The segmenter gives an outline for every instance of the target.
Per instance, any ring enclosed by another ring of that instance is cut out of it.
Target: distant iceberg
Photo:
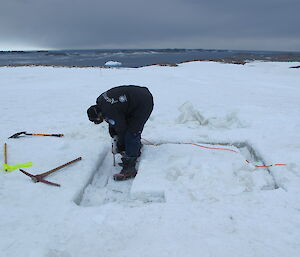
[[[109,61],[105,63],[105,66],[120,66],[123,64],[121,62],[113,61]]]

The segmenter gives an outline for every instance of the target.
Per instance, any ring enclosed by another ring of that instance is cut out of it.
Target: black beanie
[[[101,123],[103,120],[101,110],[98,105],[93,105],[89,107],[87,111],[87,114],[90,121],[93,122]]]

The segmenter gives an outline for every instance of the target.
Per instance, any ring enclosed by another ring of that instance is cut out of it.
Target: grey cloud
[[[56,48],[60,49],[73,48],[124,48],[128,47],[145,48],[173,47],[208,48],[224,48],[233,47],[241,49],[250,48],[261,49],[267,47],[271,50],[277,49],[286,50],[300,50],[300,31],[298,27],[300,20],[298,13],[300,3],[294,0],[250,1],[229,0],[225,1],[201,0],[155,0],[151,1],[139,0],[112,0],[108,1],[90,0],[83,1],[79,0],[43,0],[12,0],[1,3],[0,16],[0,50],[2,45],[19,44],[31,45],[46,48]],[[274,42],[271,46],[268,42]]]

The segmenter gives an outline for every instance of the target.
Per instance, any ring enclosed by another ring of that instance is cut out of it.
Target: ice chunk
[[[123,64],[121,62],[113,61],[107,61],[105,64],[105,66],[120,66]]]

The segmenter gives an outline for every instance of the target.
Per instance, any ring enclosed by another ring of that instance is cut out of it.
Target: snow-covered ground
[[[8,173],[0,172],[0,257],[7,257],[209,257],[300,257],[300,69],[288,69],[300,63],[255,62],[244,65],[225,64],[209,62],[192,62],[173,67],[152,66],[136,69],[64,68],[38,67],[0,68],[0,85],[1,119],[0,144],[7,143],[8,164],[17,164],[32,161],[34,166],[23,169],[35,175],[49,170],[81,156],[82,160],[51,174],[47,179],[62,186],[58,187],[32,182],[30,178],[17,170]],[[133,180],[115,183],[110,176],[120,169],[113,166],[107,124],[95,125],[87,120],[86,110],[102,92],[112,87],[127,84],[147,86],[154,95],[155,107],[142,135],[145,140],[137,177]],[[6,139],[11,135],[22,130],[31,133],[64,133],[64,138],[26,136],[15,139]],[[287,164],[259,168],[254,165],[264,166],[273,164]]]

